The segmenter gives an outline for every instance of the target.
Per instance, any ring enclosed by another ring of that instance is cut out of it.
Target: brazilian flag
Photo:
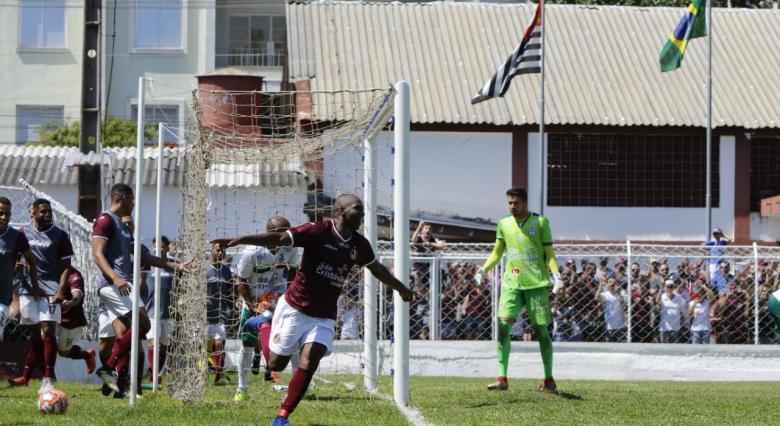
[[[695,0],[689,5],[685,14],[677,25],[674,31],[662,49],[659,60],[662,72],[673,71],[680,67],[689,40],[700,37],[707,36],[706,14],[705,11],[706,0]]]

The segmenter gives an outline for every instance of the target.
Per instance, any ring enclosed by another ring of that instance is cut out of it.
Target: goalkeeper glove
[[[484,268],[480,267],[475,275],[476,286],[481,288],[483,281],[484,277],[486,270],[485,272]]]
[[[554,284],[553,289],[553,293],[558,293],[564,286],[564,284],[561,278],[560,274],[556,274],[553,276]]]

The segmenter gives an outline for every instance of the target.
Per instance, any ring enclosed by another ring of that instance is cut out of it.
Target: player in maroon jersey
[[[63,291],[64,300],[61,304],[62,311],[61,320],[58,329],[57,343],[59,355],[67,358],[76,359],[81,359],[85,361],[88,374],[93,374],[96,365],[95,361],[96,353],[92,348],[84,350],[80,346],[72,344],[75,340],[81,338],[83,334],[83,329],[87,324],[83,308],[84,296],[84,281],[80,272],[75,268],[70,266],[66,285]]]
[[[355,267],[365,267],[378,279],[398,292],[405,302],[411,301],[416,294],[392,275],[384,265],[378,262],[368,240],[357,232],[363,221],[364,207],[359,197],[351,194],[338,196],[333,207],[333,219],[299,226],[284,232],[271,232],[232,239],[219,239],[212,241],[230,246],[245,245],[302,247],[304,250],[300,267],[292,283],[278,302],[272,321],[269,366],[273,371],[283,371],[294,352],[300,348],[300,360],[289,384],[287,395],[270,425],[289,425],[288,417],[294,410],[305,393],[322,357],[330,355],[335,332],[337,301],[346,278]]]

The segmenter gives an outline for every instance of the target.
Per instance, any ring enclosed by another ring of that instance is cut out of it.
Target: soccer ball
[[[66,395],[62,390],[56,389],[52,389],[39,395],[37,401],[37,407],[41,414],[64,414],[68,407],[68,400]]]

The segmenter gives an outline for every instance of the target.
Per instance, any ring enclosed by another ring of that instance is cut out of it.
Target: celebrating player
[[[72,359],[80,359],[85,361],[88,374],[92,374],[95,369],[96,352],[92,348],[85,350],[72,343],[83,335],[83,330],[87,323],[83,308],[84,290],[84,282],[82,274],[75,268],[71,266],[68,271],[68,277],[62,294],[64,298],[61,304],[62,314],[57,336],[58,355]]]
[[[50,202],[44,199],[36,199],[32,204],[32,223],[23,226],[20,230],[28,240],[31,252],[35,259],[39,289],[41,297],[36,296],[28,281],[24,280],[19,290],[20,302],[21,324],[30,325],[30,343],[27,359],[31,364],[26,363],[23,375],[12,380],[13,385],[26,385],[29,379],[29,375],[41,356],[44,362],[43,379],[40,393],[50,389],[55,379],[54,372],[57,355],[57,325],[61,320],[61,302],[65,300],[64,294],[66,289],[73,249],[68,234],[53,223],[53,214]]]
[[[238,289],[243,301],[239,327],[239,335],[242,342],[242,347],[239,358],[238,383],[235,401],[247,400],[247,373],[255,358],[254,348],[259,344],[266,363],[265,381],[273,381],[272,372],[268,369],[269,357],[269,337],[271,333],[271,320],[278,296],[284,293],[287,283],[286,271],[297,267],[299,260],[298,250],[290,246],[269,245],[257,247],[248,247],[244,249],[237,265]],[[291,227],[289,221],[285,217],[276,216],[269,219],[266,225],[267,232],[283,233]],[[247,322],[254,318],[255,318],[248,327]]]
[[[127,392],[132,333],[130,327],[132,308],[130,293],[132,289],[133,260],[131,254],[133,239],[130,229],[123,222],[122,217],[129,217],[134,207],[134,198],[132,189],[127,184],[116,184],[111,188],[110,195],[111,204],[108,210],[101,214],[94,223],[92,244],[94,261],[100,270],[98,295],[101,303],[105,305],[110,317],[115,318],[113,324],[116,335],[109,360],[98,370],[98,376],[113,390],[117,392],[116,397],[122,397]],[[135,259],[146,265],[164,268],[179,269],[181,265],[153,256],[146,250],[142,250],[142,259]],[[139,308],[139,340],[150,330],[150,322],[145,309]],[[136,356],[140,371],[143,366],[143,354],[139,352]],[[141,392],[140,382],[136,392]]]
[[[511,188],[506,193],[510,215],[501,219],[498,223],[495,246],[489,258],[478,271],[475,278],[480,286],[485,273],[497,265],[506,249],[507,253],[507,263],[501,286],[498,317],[498,352],[499,376],[496,382],[487,386],[489,390],[508,390],[507,373],[510,350],[510,337],[512,327],[524,305],[527,310],[528,317],[536,332],[539,341],[545,377],[539,388],[540,391],[556,391],[556,385],[552,375],[553,357],[552,342],[546,327],[553,321],[549,299],[549,281],[548,268],[552,272],[555,282],[554,293],[562,287],[557,261],[552,245],[552,234],[548,219],[535,213],[528,211],[527,194],[524,188]]]
[[[229,265],[224,263],[225,252],[223,247],[218,244],[213,244],[211,250],[211,262],[207,271],[207,294],[208,350],[211,355],[215,377],[214,385],[223,387],[226,383],[223,376],[224,360],[224,343],[226,339],[226,333],[225,320],[228,316],[228,312],[232,295],[234,278]]]
[[[36,264],[27,239],[24,234],[9,226],[12,213],[12,203],[7,197],[0,197],[0,341],[3,341],[4,329],[10,314],[10,309],[13,299],[13,279],[17,258],[20,254],[25,258],[29,271],[30,282],[33,297],[39,295]],[[27,356],[28,360],[34,354],[43,350],[35,351],[31,348],[37,341],[30,339]],[[29,380],[30,372],[26,368],[23,375],[25,385]],[[17,384],[14,379],[8,379],[11,385]],[[25,363],[34,366],[37,360],[33,359],[31,363]]]
[[[338,197],[333,205],[333,219],[299,226],[284,232],[269,232],[252,236],[240,237],[229,242],[228,246],[245,244],[269,247],[288,246],[300,247],[304,249],[301,266],[289,288],[279,300],[272,322],[269,365],[273,371],[280,371],[284,369],[295,351],[300,347],[300,361],[289,384],[287,394],[271,424],[272,426],[289,425],[288,417],[294,410],[305,393],[322,357],[330,354],[334,337],[338,298],[345,280],[352,269],[356,266],[368,268],[375,277],[401,294],[404,301],[411,301],[415,294],[392,275],[385,266],[377,262],[370,244],[357,230],[361,226],[364,215],[363,202],[356,195],[346,194]]]

